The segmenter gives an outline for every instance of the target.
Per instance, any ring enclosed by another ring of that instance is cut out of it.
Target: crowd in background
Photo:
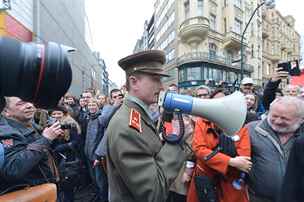
[[[233,147],[228,151],[221,151],[210,159],[204,160],[216,147],[221,140],[223,131],[213,123],[201,117],[196,117],[189,115],[183,115],[185,130],[186,141],[192,148],[193,153],[188,158],[175,181],[171,186],[167,202],[175,202],[184,201],[193,202],[200,201],[199,188],[196,183],[197,176],[209,176],[216,187],[216,201],[227,202],[269,202],[280,200],[281,186],[284,181],[289,154],[296,139],[303,135],[303,122],[304,114],[303,109],[304,87],[290,85],[280,88],[282,79],[287,79],[288,75],[277,70],[261,91],[255,91],[254,81],[250,78],[244,78],[241,82],[240,90],[245,96],[247,107],[247,113],[244,126],[236,135],[238,139],[232,141]],[[107,151],[105,131],[112,116],[122,103],[127,93],[122,89],[113,89],[108,97],[101,94],[97,94],[92,90],[86,90],[77,98],[70,94],[66,94],[61,100],[57,107],[50,110],[42,109],[36,109],[32,104],[13,97],[6,98],[7,103],[0,120],[0,138],[6,150],[6,161],[1,169],[1,194],[9,192],[28,185],[34,185],[46,182],[55,182],[58,186],[58,198],[62,201],[74,201],[76,193],[80,186],[94,185],[95,201],[107,202],[109,193],[105,161]],[[237,89],[226,88],[222,86],[211,87],[206,85],[199,86],[190,90],[180,90],[176,84],[171,84],[166,90],[203,99],[212,99],[221,98],[230,94]],[[167,133],[175,133],[177,119],[175,115],[164,124]],[[156,125],[160,123],[161,112],[156,104],[149,108]],[[234,187],[233,182],[238,179],[245,181],[240,190]],[[242,173],[246,173],[243,180]]]

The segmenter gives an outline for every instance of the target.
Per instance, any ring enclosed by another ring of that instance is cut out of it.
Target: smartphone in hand
[[[290,61],[281,63],[278,64],[278,68],[280,68],[279,72],[280,71],[284,71],[288,72],[290,76],[299,76],[301,73],[301,71],[299,67],[299,63],[298,60],[294,60]]]

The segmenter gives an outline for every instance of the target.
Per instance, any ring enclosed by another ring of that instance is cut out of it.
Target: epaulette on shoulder
[[[129,127],[131,127],[135,129],[139,132],[142,133],[141,118],[141,116],[140,111],[139,113],[136,109],[132,108],[131,108],[129,120]]]

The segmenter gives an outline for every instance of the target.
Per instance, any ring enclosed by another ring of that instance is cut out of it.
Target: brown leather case
[[[48,184],[44,184],[26,188],[24,189],[13,192],[0,196],[0,202],[56,202],[57,195],[56,192],[56,186],[55,184],[47,183]]]

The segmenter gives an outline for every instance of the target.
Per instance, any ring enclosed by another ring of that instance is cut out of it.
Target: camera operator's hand
[[[251,170],[252,165],[251,158],[246,156],[236,156],[238,157],[231,158],[229,161],[229,166],[234,167],[238,169],[247,173]]]
[[[59,136],[64,134],[64,132],[61,128],[60,124],[58,121],[56,122],[52,125],[51,126],[44,129],[42,135],[49,140],[51,140],[51,141],[55,139]]]
[[[280,71],[284,68],[275,68],[275,70],[271,77],[271,81],[275,82],[279,80],[279,79],[283,79],[288,78],[289,73],[285,71]]]

